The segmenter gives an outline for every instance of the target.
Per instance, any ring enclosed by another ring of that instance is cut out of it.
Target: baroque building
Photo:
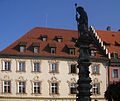
[[[52,100],[63,101],[72,101],[76,100],[76,83],[78,79],[78,74],[77,61],[79,53],[79,49],[75,47],[75,43],[78,37],[78,32],[74,30],[57,29],[36,27],[28,32],[9,46],[0,52],[0,101],[23,101],[21,100],[28,101],[48,101]],[[104,31],[96,30],[91,26],[91,34],[94,39],[96,43],[91,43],[91,64],[89,68],[90,72],[90,76],[92,80],[91,84],[92,88],[91,90],[92,94],[91,98],[94,99],[95,97],[99,101],[104,101],[104,93],[108,84],[112,81],[116,80],[117,82],[120,78],[120,59],[119,61],[120,53],[120,32]]]

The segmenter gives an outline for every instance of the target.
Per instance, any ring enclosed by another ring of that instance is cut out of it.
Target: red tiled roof
[[[41,28],[37,27],[33,29],[27,33],[22,37],[16,41],[12,44],[2,51],[1,50],[1,54],[16,55],[21,55],[36,56],[50,57],[52,56],[63,57],[70,58],[77,57],[78,55],[77,50],[78,52],[78,49],[74,50],[77,51],[74,53],[76,53],[75,55],[71,55],[68,53],[63,51],[63,50],[65,46],[65,45],[69,44],[70,46],[74,46],[75,44],[76,43],[72,42],[72,37],[77,38],[78,34],[77,36],[77,31],[69,30],[59,29],[45,28]],[[14,48],[21,42],[27,42],[26,47],[27,50],[24,52],[20,52]],[[38,53],[33,53],[33,51],[29,50],[29,48],[33,43],[37,43],[38,44],[39,42],[40,46],[40,52]],[[51,54],[50,52],[46,51],[45,52],[45,48],[49,45],[51,45],[56,47],[56,54]],[[54,40],[55,36],[59,36],[63,37],[63,41],[61,42],[56,42],[58,41]],[[42,41],[40,38],[41,35],[46,35],[48,36],[47,41]]]
[[[71,55],[68,53],[64,51],[65,46],[68,45],[68,47],[74,47],[75,43],[72,39],[74,38],[77,39],[78,37],[78,32],[74,30],[55,29],[53,28],[45,28],[37,27],[31,30],[19,39],[9,46],[2,51],[1,50],[0,54],[9,55],[19,55],[32,56],[49,57],[54,56],[59,57],[74,58],[78,57],[79,53],[77,48],[75,48],[75,55]],[[102,41],[109,43],[111,44],[108,46],[106,46],[109,51],[109,52],[113,53],[111,52],[117,51],[119,54],[120,57],[120,46],[115,46],[115,40],[118,43],[120,43],[120,32],[104,31],[97,30],[96,32],[97,32],[100,37]],[[39,53],[34,53],[29,49],[33,44],[33,43],[37,44],[40,48],[40,49]],[[16,48],[21,42],[24,43],[26,43],[26,51],[24,52],[18,52],[20,51]],[[51,52],[46,51],[47,46],[49,46],[50,45],[54,45],[56,48],[56,53],[54,54],[49,53]],[[64,39],[63,40],[62,42],[56,42],[58,41],[54,40],[55,36],[60,36]],[[43,41],[40,39],[41,35],[44,36],[44,35],[47,36],[47,41]]]
[[[102,31],[98,30],[95,32],[97,32],[102,41],[103,41],[110,44],[111,45],[106,45],[107,48],[110,53],[114,52],[118,52],[120,58],[120,46],[116,46],[115,43],[116,42],[120,44],[120,32],[118,31],[119,32],[107,31]]]

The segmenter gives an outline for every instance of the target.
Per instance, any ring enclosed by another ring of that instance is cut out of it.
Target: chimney
[[[107,26],[106,30],[109,31],[111,31],[111,26]]]

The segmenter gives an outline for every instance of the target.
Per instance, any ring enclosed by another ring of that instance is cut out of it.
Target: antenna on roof
[[[47,22],[48,18],[48,14],[46,14],[45,19],[45,27],[47,27],[48,21]]]

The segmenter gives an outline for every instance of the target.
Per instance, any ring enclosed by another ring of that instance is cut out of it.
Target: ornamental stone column
[[[91,40],[89,36],[88,24],[88,20],[87,13],[83,10],[85,9],[79,6],[77,8],[77,4],[75,4],[76,8],[76,18],[78,30],[78,39],[76,43],[76,47],[80,48],[79,49],[79,54],[80,52],[78,59],[78,66],[77,66],[79,70],[78,76],[79,78],[77,82],[77,93],[76,98],[77,96],[76,100],[79,101],[91,101],[91,97],[90,99],[91,93],[90,91],[91,87],[91,78],[89,76],[89,67],[91,63],[90,62],[90,48],[89,46],[91,42]]]

